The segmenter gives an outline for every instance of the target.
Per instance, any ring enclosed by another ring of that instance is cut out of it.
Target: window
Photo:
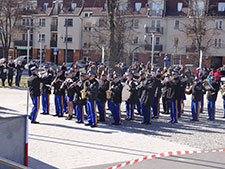
[[[31,19],[30,22],[31,22],[31,26],[33,26],[33,19]]]
[[[65,19],[65,26],[72,27],[73,25],[73,19]]]
[[[199,15],[202,15],[204,11],[204,2],[202,1],[197,1],[199,2],[194,2],[193,5],[193,12],[196,16],[197,12]]]
[[[156,28],[160,28],[160,24],[161,26],[160,21],[161,20],[157,20],[156,23]]]
[[[218,11],[222,12],[225,11],[225,2],[219,2],[218,5]]]
[[[91,44],[86,42],[85,41],[83,47],[86,48],[90,48]]]
[[[135,29],[139,28],[139,20],[135,19],[133,21],[133,28],[137,28]]]
[[[38,37],[38,41],[41,42],[41,41],[44,42],[45,40],[45,34],[39,34]]]
[[[220,39],[215,39],[215,44],[213,45],[217,48],[220,48],[222,43],[222,40]]]
[[[40,19],[39,20],[39,26],[40,26],[44,27],[46,23],[46,20],[42,18]]]
[[[179,29],[179,20],[176,20],[175,23],[175,29]]]
[[[99,27],[103,27],[104,26],[106,22],[105,19],[101,18],[99,20]]]
[[[107,7],[107,3],[104,3],[103,10],[104,11],[106,11]]]
[[[120,8],[122,9],[120,10],[127,10],[127,4],[125,3],[123,3]]]
[[[156,37],[155,40],[155,45],[159,45],[160,43],[160,37]]]
[[[84,31],[89,31],[90,32],[92,28],[88,26],[85,26],[84,29]]]
[[[139,53],[134,53],[133,55],[134,59],[133,57],[134,61],[139,61]]]
[[[85,13],[84,16],[87,17],[91,17],[92,15],[92,13],[90,11],[89,13]]]
[[[153,20],[151,22],[151,27],[154,28],[156,27],[156,22],[157,21]]]
[[[177,38],[174,38],[174,47],[177,47],[179,42],[179,38],[175,37]]]
[[[223,21],[222,20],[220,21],[216,21],[216,29],[222,29],[222,25]]]
[[[26,19],[22,19],[22,25],[25,26],[26,24]]]
[[[64,42],[72,42],[72,36],[71,35],[67,35],[67,37],[65,34],[64,38]]]
[[[183,5],[183,3],[182,2],[178,2],[177,9],[178,12],[182,11]]]
[[[43,11],[46,11],[48,9],[49,3],[44,3],[43,6]]]
[[[153,16],[157,16],[161,15],[161,12],[162,6],[161,2],[153,2],[152,5],[152,14]]]
[[[133,44],[138,44],[138,37],[137,37],[133,40]]]
[[[73,10],[77,7],[77,3],[71,3],[71,9]]]
[[[143,3],[138,2],[136,3],[135,4],[135,11],[139,12],[141,8],[142,4]]]
[[[26,34],[22,34],[22,40],[25,41],[27,40],[27,38]]]

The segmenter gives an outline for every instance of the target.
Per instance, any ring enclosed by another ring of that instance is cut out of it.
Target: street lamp
[[[151,67],[153,67],[154,57],[154,40],[155,36],[154,33],[151,33],[152,37],[152,52],[151,63]]]
[[[29,60],[30,50],[30,29],[28,26],[27,31],[27,64],[29,64]]]

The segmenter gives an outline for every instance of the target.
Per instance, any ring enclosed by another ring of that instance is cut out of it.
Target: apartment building
[[[132,34],[127,34],[129,41],[124,46],[124,60],[128,63],[131,61],[137,61],[146,63],[150,60],[152,51],[152,38],[154,34],[154,63],[163,65],[163,59],[167,54],[170,58],[171,64],[188,64],[193,63],[193,59],[198,54],[196,44],[187,36],[186,27],[193,18],[193,13],[197,5],[204,13],[207,17],[207,28],[215,31],[205,33],[212,36],[207,41],[209,44],[207,50],[203,51],[204,59],[204,66],[212,66],[216,67],[225,64],[224,32],[225,12],[225,0],[132,0],[120,0],[120,10],[124,11],[128,10],[133,12],[123,16],[132,20]],[[39,0],[37,2],[37,8],[34,14],[30,15],[24,15],[21,23],[25,28],[29,27],[31,29],[30,44],[30,52],[34,58],[40,58],[41,53],[43,60],[54,62],[61,64],[64,61],[70,62],[82,59],[89,59],[97,61],[101,61],[101,45],[96,46],[97,41],[93,38],[96,33],[95,29],[103,24],[107,14],[106,0]],[[18,33],[13,44],[12,50],[15,56],[25,55],[27,48],[27,29],[24,29],[23,32]]]

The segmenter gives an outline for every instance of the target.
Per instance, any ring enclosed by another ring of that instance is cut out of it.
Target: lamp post
[[[27,64],[29,64],[29,60],[30,50],[30,30],[31,29],[27,28]]]
[[[151,67],[153,67],[153,66],[154,62],[153,64],[154,60],[154,42],[155,44],[154,40],[155,36],[154,33],[151,33],[152,37],[152,52],[151,63]]]
[[[68,17],[66,20],[66,40],[65,44],[66,42],[65,56],[65,63],[67,63],[68,47]]]

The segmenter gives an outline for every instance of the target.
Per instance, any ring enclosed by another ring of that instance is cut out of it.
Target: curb
[[[130,165],[132,165],[140,162],[143,161],[150,159],[152,159],[162,157],[174,156],[179,155],[192,154],[209,153],[221,152],[225,152],[225,149],[219,149],[217,150],[212,150],[206,151],[202,150],[201,152],[201,150],[197,151],[175,151],[162,153],[158,154],[154,154],[141,158],[130,161],[120,164],[119,164],[115,166],[107,168],[109,169],[116,169]]]

